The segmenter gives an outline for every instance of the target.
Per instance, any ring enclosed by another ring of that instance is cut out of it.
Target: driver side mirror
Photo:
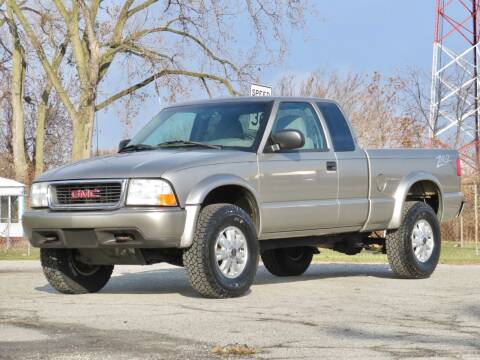
[[[273,151],[284,150],[291,150],[301,148],[305,145],[305,139],[302,133],[297,130],[287,129],[285,130],[281,130],[271,135],[271,140],[273,141],[274,145],[271,147]],[[277,149],[274,148],[277,147]]]
[[[118,152],[121,152],[127,145],[131,140],[132,139],[123,139],[125,140],[121,140],[118,146]]]

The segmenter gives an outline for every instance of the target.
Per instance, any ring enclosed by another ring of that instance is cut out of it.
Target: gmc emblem
[[[75,189],[77,190],[72,190],[70,194],[72,200],[73,199],[91,199],[100,198],[100,190],[98,189]]]

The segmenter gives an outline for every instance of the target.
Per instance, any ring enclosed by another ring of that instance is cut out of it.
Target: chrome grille
[[[51,200],[50,204],[52,208],[112,208],[120,205],[123,197],[124,181],[88,181],[82,182],[77,182],[53,183],[50,188],[50,192]]]

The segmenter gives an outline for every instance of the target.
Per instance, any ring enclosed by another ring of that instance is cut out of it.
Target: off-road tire
[[[312,260],[314,252],[314,249],[310,247],[295,247],[293,248],[283,248],[268,250],[262,253],[261,256],[262,261],[265,267],[271,274],[282,277],[289,276],[298,276],[304,273],[308,268]]]
[[[78,270],[80,262],[74,258],[75,254],[75,250],[69,249],[40,249],[41,263],[45,277],[53,288],[62,293],[67,294],[81,294],[97,292],[104,287],[110,278],[114,267],[111,265],[104,265],[92,267],[82,264],[84,266],[90,269],[89,273],[83,273]]]
[[[435,212],[430,206],[422,202],[407,202],[404,207],[402,215],[402,222],[399,228],[392,232],[387,233],[386,238],[386,250],[389,263],[394,274],[401,278],[415,279],[426,278],[432,274],[438,263],[441,247],[441,237],[439,221]],[[419,219],[425,219],[431,226],[434,238],[434,250],[429,259],[425,262],[420,262],[414,254],[411,237],[414,225]]]
[[[213,204],[204,207],[199,216],[192,246],[183,252],[183,261],[191,286],[204,297],[213,298],[227,298],[240,296],[247,292],[253,282],[258,267],[259,249],[255,226],[249,215],[240,207],[229,204]],[[218,268],[215,255],[215,244],[218,233],[227,226],[236,226],[244,233],[248,248],[248,256],[246,266],[240,275],[234,279],[225,277]]]

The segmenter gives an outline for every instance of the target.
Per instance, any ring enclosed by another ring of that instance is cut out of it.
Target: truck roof
[[[246,102],[259,101],[259,102],[280,100],[283,101],[309,101],[336,103],[335,101],[331,100],[313,97],[305,97],[283,96],[241,96],[237,97],[230,97],[210,99],[197,100],[193,101],[183,102],[164,107],[169,108],[182,106],[206,104],[221,103],[242,102]]]

